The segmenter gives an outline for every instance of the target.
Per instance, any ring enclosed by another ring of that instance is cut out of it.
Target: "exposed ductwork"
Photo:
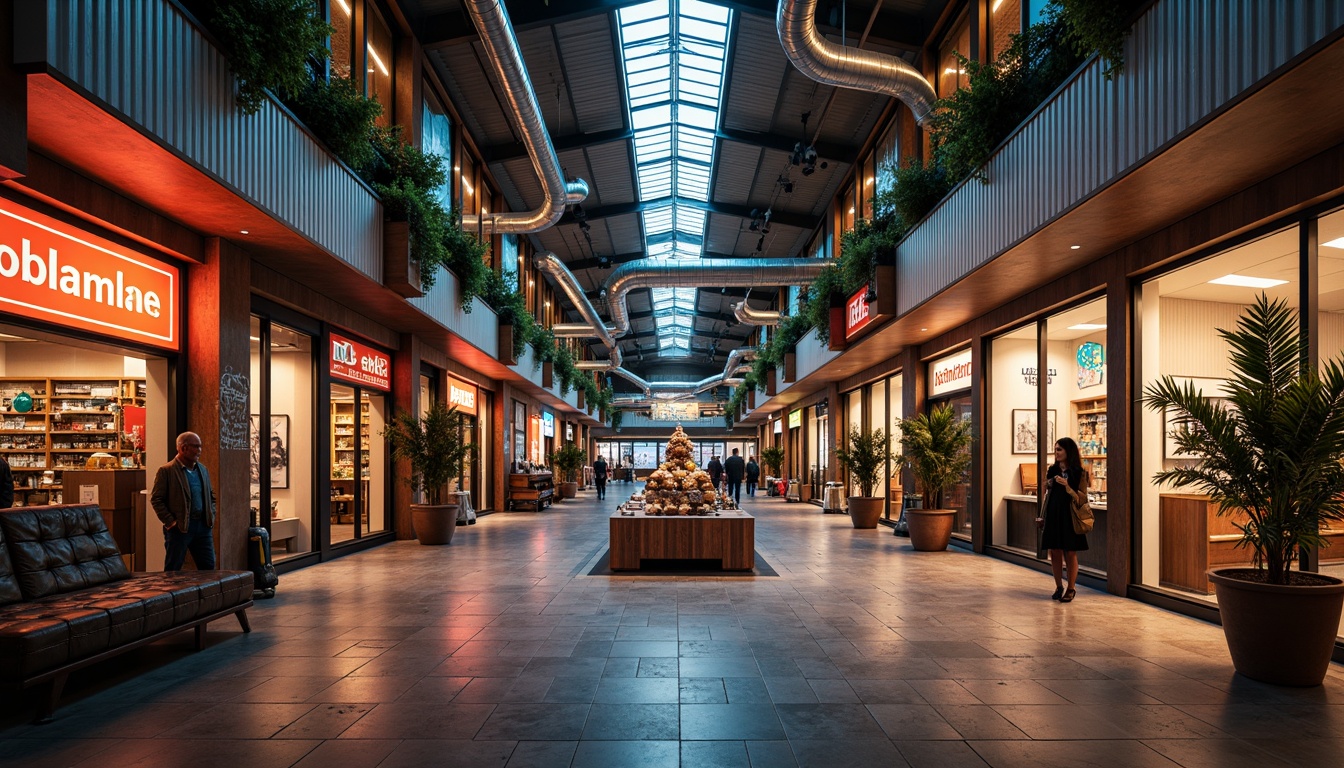
[[[578,370],[609,370],[617,368],[622,364],[622,357],[619,345],[615,341],[572,273],[560,258],[551,252],[544,252],[537,257],[535,264],[538,269],[550,275],[557,285],[574,305],[585,322],[584,327],[588,332],[579,337],[595,337],[609,350],[609,359],[602,361],[581,361],[575,364]]]
[[[503,213],[484,216],[463,214],[462,225],[463,230],[488,234],[528,234],[542,231],[554,225],[563,215],[566,205],[580,202],[588,195],[588,185],[582,178],[565,183],[559,161],[545,124],[520,51],[520,47],[502,0],[465,0],[466,7],[478,32],[486,54],[485,59],[490,62],[501,84],[501,96],[514,117],[542,188],[544,198],[540,207],[532,211]]]
[[[778,311],[757,310],[751,307],[745,299],[734,306],[734,316],[737,321],[744,324],[756,326],[776,326],[780,324],[782,316]]]
[[[883,94],[898,99],[911,109],[921,126],[931,117],[936,96],[928,80],[916,69],[899,57],[835,44],[825,39],[817,30],[815,19],[817,0],[780,0],[777,12],[777,31],[785,53],[794,66],[806,76],[822,84]]]
[[[729,354],[722,372],[697,381],[672,381],[650,382],[623,368],[614,368],[611,372],[633,382],[641,391],[643,396],[632,402],[640,402],[650,399],[680,400],[695,396],[718,386],[740,384],[743,380],[734,375],[750,368],[749,361],[758,354],[755,348],[746,347],[732,350]]]
[[[708,286],[736,288],[760,288],[784,286],[803,286],[811,284],[832,261],[827,259],[802,258],[746,259],[643,259],[623,264],[615,269],[606,282],[603,293],[612,322],[607,329],[615,338],[629,333],[630,321],[625,298],[630,291],[641,288],[664,287],[700,288]]]

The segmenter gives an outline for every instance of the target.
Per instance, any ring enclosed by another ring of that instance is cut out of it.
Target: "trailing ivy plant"
[[[329,80],[315,75],[300,90],[288,92],[292,95],[286,101],[295,114],[332,153],[361,175],[376,162],[377,156],[372,143],[376,119],[382,114],[382,105],[376,100],[365,97],[350,78],[333,77]]]
[[[892,190],[893,214],[903,235],[912,229],[952,190],[953,184],[944,166],[935,163],[925,164],[915,157],[894,170],[894,182]]]
[[[623,411],[616,408],[614,408],[609,411],[609,416],[608,421],[610,428],[614,431],[618,432],[621,426],[623,417]]]
[[[1124,39],[1130,30],[1130,21],[1143,4],[1142,0],[1053,0],[1065,29],[1067,41],[1078,55],[1086,57],[1095,52],[1105,60],[1106,66],[1103,72],[1105,79],[1110,80],[1121,71],[1124,63],[1123,54]]]
[[[328,56],[327,40],[334,30],[317,14],[317,5],[310,0],[220,0],[214,4],[209,24],[238,82],[236,104],[246,114],[254,114],[260,110],[267,90],[279,93],[298,94],[310,83],[309,59],[325,61]]]

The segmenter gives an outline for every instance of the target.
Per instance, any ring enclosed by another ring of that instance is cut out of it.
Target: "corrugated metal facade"
[[[1344,2],[1337,0],[1165,0],[1154,5],[1138,22],[1126,42],[1124,73],[1111,83],[1102,78],[1103,63],[1094,61],[1010,139],[988,163],[989,186],[974,180],[964,183],[899,247],[898,308],[903,314],[997,256],[1071,206],[1100,191],[1104,185],[1145,162],[1172,141],[1344,23]]]
[[[462,311],[460,299],[461,293],[460,282],[455,274],[446,269],[439,271],[434,288],[422,297],[409,299],[409,303],[458,336],[490,356],[498,359],[498,321],[496,313],[477,298],[472,298],[472,311],[468,313]]]
[[[234,80],[224,58],[172,4],[158,0],[47,0],[46,64],[227,187],[377,282],[382,280],[382,208],[376,197],[320,146],[283,110],[268,100],[254,117],[241,114],[233,104]]]

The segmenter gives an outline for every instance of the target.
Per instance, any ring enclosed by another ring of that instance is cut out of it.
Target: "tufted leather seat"
[[[247,571],[194,571],[130,574],[96,504],[0,510],[0,679],[21,681],[139,641],[191,624],[194,620],[250,604],[255,578]]]

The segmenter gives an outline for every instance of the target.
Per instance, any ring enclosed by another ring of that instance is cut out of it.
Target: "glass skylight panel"
[[[635,161],[645,239],[645,250],[649,258],[689,259],[701,257],[707,213],[695,204],[708,201],[729,28],[730,10],[699,0],[655,0],[620,9],[617,13],[634,138]],[[689,355],[696,305],[697,288],[651,290],[654,316],[658,317],[659,348],[662,354]]]

